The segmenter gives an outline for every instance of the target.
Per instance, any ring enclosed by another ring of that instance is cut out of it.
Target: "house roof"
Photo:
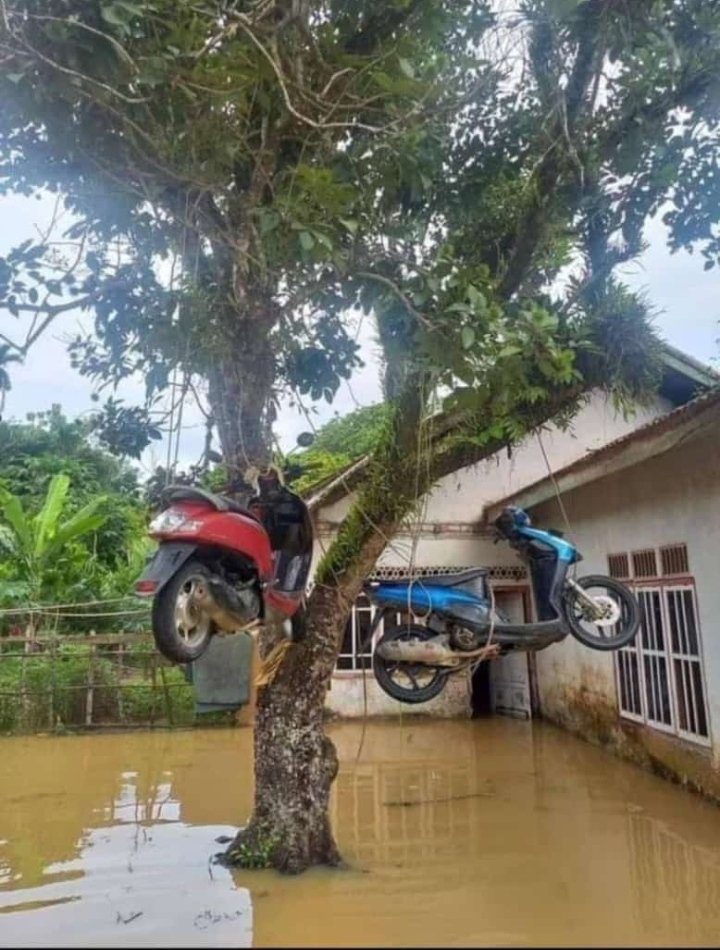
[[[610,474],[615,473],[638,463],[665,453],[692,436],[713,430],[717,432],[720,425],[720,383],[714,389],[667,414],[579,459],[564,468],[541,479],[517,492],[486,506],[483,513],[483,521],[490,522],[510,503],[526,508],[531,508],[559,494],[563,494]]]
[[[329,505],[351,493],[359,482],[363,471],[368,461],[368,456],[364,456],[349,464],[327,479],[315,486],[312,493],[306,500],[306,505],[311,512],[315,511],[325,505]]]
[[[720,384],[720,375],[706,365],[672,346],[663,344],[663,377],[659,392],[682,410],[693,401],[699,389],[703,390],[712,389]],[[363,472],[368,460],[368,455],[356,460],[314,488],[306,503],[311,512],[333,503],[350,494],[361,481]],[[661,419],[674,417],[672,412]]]
[[[698,393],[698,389],[705,389],[714,387],[720,384],[720,374],[696,359],[669,345],[665,344],[663,348],[663,374],[659,392],[676,405],[681,405],[693,399]]]

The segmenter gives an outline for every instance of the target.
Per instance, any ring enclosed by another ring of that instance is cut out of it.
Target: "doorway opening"
[[[471,694],[472,718],[484,718],[493,715],[493,710],[491,690],[490,662],[482,662],[478,667],[473,674],[471,684]]]

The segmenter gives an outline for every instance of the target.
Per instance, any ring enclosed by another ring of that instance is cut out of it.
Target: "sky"
[[[672,256],[665,246],[665,226],[657,219],[649,223],[646,233],[649,248],[640,260],[626,266],[620,273],[631,287],[644,291],[657,313],[655,327],[667,342],[700,360],[708,363],[720,357],[720,275],[717,270],[703,271],[701,257],[681,251]],[[92,411],[97,405],[91,400],[92,384],[70,367],[63,338],[81,327],[79,314],[68,313],[35,345],[22,366],[12,367],[12,389],[6,400],[5,418],[23,419],[27,413],[46,410],[57,402],[71,418]],[[332,406],[322,403],[313,407],[311,422],[295,409],[288,407],[281,413],[276,429],[279,442],[285,450],[291,449],[299,433],[320,425],[337,413],[343,415],[360,405],[372,404],[381,398],[378,374],[377,351],[371,329],[369,325],[360,340],[365,367],[357,372],[349,384],[343,383]],[[50,197],[39,200],[19,196],[0,197],[0,255],[27,238],[36,235],[35,228],[48,224],[55,201]],[[178,461],[180,468],[197,461],[201,454],[204,434],[202,414],[189,404],[184,414]],[[154,444],[142,459],[141,468],[146,474],[166,459],[166,442]],[[141,379],[123,385],[117,395],[130,404],[142,402],[144,391]],[[0,331],[12,338],[18,335],[18,321],[5,311],[0,311]]]

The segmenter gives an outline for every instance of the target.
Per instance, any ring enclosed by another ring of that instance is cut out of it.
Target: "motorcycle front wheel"
[[[376,680],[383,691],[392,698],[407,704],[415,704],[427,702],[441,693],[447,683],[447,674],[440,672],[440,668],[418,663],[405,663],[385,660],[375,649],[372,659],[373,671]],[[428,640],[435,635],[424,626],[412,624],[387,628],[377,645],[392,640],[415,639]]]
[[[208,570],[200,561],[191,560],[184,565],[167,583],[152,601],[152,628],[156,647],[163,656],[173,662],[182,664],[194,661],[207,649],[214,631],[213,621],[193,604],[193,594],[200,590],[210,575]]]
[[[563,604],[566,620],[572,634],[577,640],[592,649],[603,651],[616,650],[628,645],[634,640],[640,627],[641,613],[639,602],[626,586],[611,578],[599,575],[592,575],[578,579],[576,583],[591,597],[601,612],[600,617],[572,586],[566,586],[563,597]]]

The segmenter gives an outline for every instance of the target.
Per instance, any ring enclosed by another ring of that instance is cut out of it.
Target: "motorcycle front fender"
[[[190,558],[198,548],[197,544],[186,542],[167,542],[160,545],[135,583],[134,590],[136,596],[147,598],[155,597],[170,580]]]

